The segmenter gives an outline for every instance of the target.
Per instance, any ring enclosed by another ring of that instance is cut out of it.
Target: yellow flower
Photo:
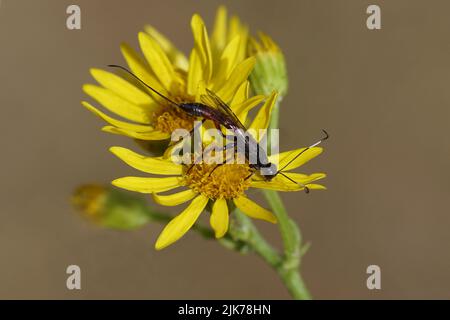
[[[155,245],[156,250],[163,249],[178,240],[191,228],[211,200],[212,208],[210,219],[210,225],[214,230],[217,238],[224,236],[228,230],[229,220],[229,205],[233,203],[238,208],[250,217],[276,223],[276,217],[269,211],[260,206],[248,198],[244,192],[250,188],[270,189],[280,191],[298,191],[303,190],[305,185],[310,189],[325,189],[322,185],[311,183],[325,177],[325,173],[316,173],[309,175],[287,172],[304,164],[318,155],[322,152],[322,148],[318,147],[310,148],[290,163],[304,148],[269,156],[270,161],[278,164],[278,168],[284,168],[283,172],[288,178],[278,175],[270,181],[266,181],[259,175],[253,172],[248,164],[226,164],[219,166],[205,162],[190,165],[176,164],[166,155],[159,157],[145,157],[125,148],[113,146],[110,150],[123,161],[136,169],[149,174],[166,176],[168,177],[125,177],[114,180],[112,184],[118,187],[136,192],[152,194],[154,201],[164,206],[176,206],[190,201],[189,205],[164,228]],[[275,104],[278,93],[274,92],[268,97],[249,127],[251,129],[267,128],[270,120],[271,112]],[[250,101],[255,101],[254,97],[240,102],[239,105],[251,105]],[[179,188],[186,189],[167,195],[162,193]],[[241,121],[246,121],[246,112],[239,113]],[[232,103],[231,108],[235,110],[242,110]]]
[[[228,21],[225,7],[219,7],[212,36],[210,40],[203,21],[197,13],[192,17],[191,24],[194,40],[194,46],[188,59],[165,37],[150,26],[145,27],[145,32],[140,32],[138,38],[144,59],[127,44],[121,45],[121,51],[131,71],[146,83],[177,103],[199,101],[200,92],[205,87],[215,92],[226,102],[230,103],[239,90],[246,91],[249,85],[247,79],[255,63],[255,59],[251,57],[246,58],[246,50],[248,31],[235,17]],[[123,135],[141,140],[166,140],[174,129],[181,128],[191,130],[194,118],[170,105],[127,74],[117,75],[108,71],[94,68],[90,70],[92,75],[99,85],[85,84],[82,90],[109,111],[124,119],[122,120],[109,116],[85,101],[81,102],[83,106],[110,124],[104,127],[103,131]]]

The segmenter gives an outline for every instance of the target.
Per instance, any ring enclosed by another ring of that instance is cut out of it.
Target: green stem
[[[244,242],[257,254],[270,265],[275,269],[281,279],[291,295],[294,299],[303,300],[309,300],[311,297],[298,271],[299,255],[293,256],[295,255],[289,256],[289,259],[284,258],[286,255],[280,255],[262,236],[254,225],[250,218],[237,209],[233,211],[239,226],[232,225],[229,232],[232,239]],[[292,258],[297,257],[296,263],[292,263]]]
[[[284,246],[284,251],[285,259],[284,263],[289,266],[298,267],[300,258],[300,251],[301,235],[299,230],[294,221],[290,219],[288,215],[284,205],[277,191],[269,190],[262,190],[263,194],[277,217],[278,223]]]
[[[237,208],[233,212],[239,225],[231,225],[229,231],[232,239],[244,242],[256,253],[268,263],[273,267],[277,269],[281,265],[282,259],[278,252],[264,239],[255,226],[249,217],[244,214]]]
[[[300,274],[299,270],[301,259],[301,233],[296,223],[291,219],[289,217],[282,201],[279,195],[276,191],[268,190],[264,190],[263,193],[271,207],[278,220],[278,224],[284,245],[284,252],[281,265],[277,269],[277,270],[286,287],[293,297],[295,299],[300,299],[302,300],[311,299],[311,296]]]
[[[294,299],[299,300],[311,300],[312,298],[299,272],[289,272],[285,273],[279,272],[280,275],[283,282]]]

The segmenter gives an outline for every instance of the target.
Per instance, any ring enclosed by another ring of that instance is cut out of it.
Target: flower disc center
[[[185,178],[186,183],[193,189],[211,199],[217,199],[221,198],[228,199],[232,199],[241,195],[250,187],[251,181],[249,177],[251,170],[247,164],[225,164],[221,165],[213,164],[200,163],[198,164],[194,164],[192,168],[187,167]]]
[[[193,125],[195,118],[186,113],[181,110],[179,110],[174,107],[164,107],[160,112],[155,115],[155,129],[167,133],[171,134],[174,130],[179,129],[185,129],[189,131],[193,130]]]

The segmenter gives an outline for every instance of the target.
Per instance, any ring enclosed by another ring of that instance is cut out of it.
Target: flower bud
[[[269,95],[273,90],[277,90],[279,93],[279,100],[286,95],[288,88],[288,81],[286,65],[284,55],[276,43],[267,35],[261,32],[259,35],[260,43],[254,38],[250,38],[248,46],[248,56],[256,56],[256,64],[250,76],[250,83],[255,94]]]
[[[137,228],[147,223],[151,220],[148,209],[144,200],[135,196],[122,191],[117,190],[113,188],[95,184],[79,186],[75,191],[72,197],[72,205],[81,212],[88,220],[104,227],[124,230],[128,230]]]

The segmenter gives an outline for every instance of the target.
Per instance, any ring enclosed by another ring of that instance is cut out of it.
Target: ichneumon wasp
[[[330,137],[327,132],[323,129],[325,136],[315,143],[308,147],[302,150],[286,164],[281,169],[277,169],[276,165],[269,161],[266,151],[254,137],[244,134],[247,130],[237,116],[225,102],[213,92],[206,88],[206,95],[201,96],[202,103],[197,102],[177,103],[162,94],[150,86],[129,70],[124,67],[117,65],[107,65],[110,67],[122,69],[171,105],[180,109],[190,115],[196,117],[202,117],[203,121],[208,120],[212,121],[217,129],[222,135],[221,126],[226,128],[233,132],[235,141],[243,143],[245,147],[244,155],[253,171],[246,179],[252,176],[255,172],[264,170],[264,174],[261,175],[265,181],[270,181],[279,174],[294,183],[303,187],[307,194],[310,189],[305,185],[298,183],[282,172],[282,171],[305,152],[321,143]],[[256,163],[250,163],[250,157],[255,155]],[[216,166],[213,171],[219,166],[224,164],[222,163]]]

